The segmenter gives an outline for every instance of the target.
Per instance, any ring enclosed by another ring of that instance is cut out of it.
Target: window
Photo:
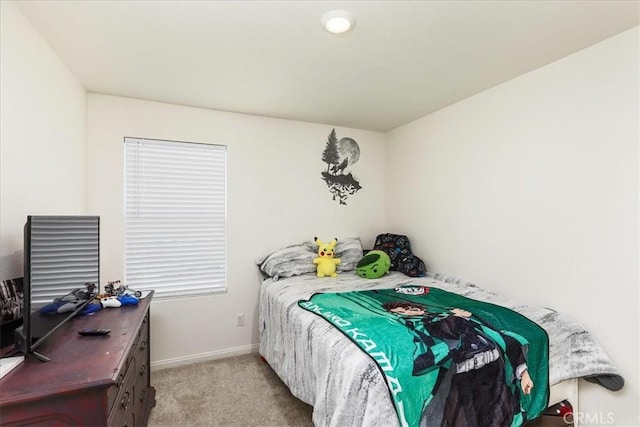
[[[155,290],[155,297],[185,296],[221,292],[226,290],[226,146],[131,138],[125,138],[125,283],[131,288],[137,290]]]

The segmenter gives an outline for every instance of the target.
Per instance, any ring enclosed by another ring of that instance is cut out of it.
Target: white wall
[[[320,159],[332,126],[298,122],[179,106],[90,93],[88,99],[88,161],[87,165],[88,211],[101,216],[102,237],[101,256],[103,282],[124,278],[123,168],[123,139],[128,136],[227,145],[228,161],[228,277],[226,294],[184,299],[156,301],[152,304],[152,361],[158,366],[175,364],[243,351],[258,342],[257,317],[259,278],[255,260],[275,249],[309,239],[358,236],[370,248],[376,235],[384,230],[384,134],[336,127],[337,137],[350,136],[358,142],[361,152],[360,160],[350,169],[364,187],[341,206],[333,200],[320,174],[327,166]],[[235,327],[235,313],[245,313],[245,327]]]
[[[505,83],[397,129],[387,134],[387,229],[409,235],[416,253],[424,258],[429,270],[455,275],[516,298],[561,310],[578,319],[591,331],[621,369],[627,383],[623,392],[613,393],[582,381],[581,409],[592,413],[613,411],[617,425],[639,425],[638,412],[638,296],[639,110],[638,27],[556,62]]]
[[[21,277],[23,261],[23,227],[28,214],[83,214],[85,206],[86,91],[25,19],[13,2],[1,1],[0,6],[0,190],[0,279]]]

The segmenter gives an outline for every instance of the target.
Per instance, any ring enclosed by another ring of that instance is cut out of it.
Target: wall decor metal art
[[[332,129],[321,157],[322,161],[328,164],[326,171],[322,171],[322,178],[326,183],[333,196],[333,200],[338,201],[340,205],[346,205],[346,200],[352,195],[362,188],[359,181],[346,169],[355,164],[358,160],[360,156],[360,149],[357,143],[353,138],[345,137],[338,139],[336,135],[335,129]]]

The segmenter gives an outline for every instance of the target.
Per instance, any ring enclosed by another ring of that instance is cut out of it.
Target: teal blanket
[[[517,426],[540,415],[548,403],[548,338],[545,331],[536,324],[518,313],[504,307],[471,299],[435,288],[416,286],[404,286],[393,289],[358,291],[339,293],[316,293],[308,300],[298,301],[299,306],[324,318],[341,331],[373,359],[385,377],[401,426],[437,425],[502,426]]]

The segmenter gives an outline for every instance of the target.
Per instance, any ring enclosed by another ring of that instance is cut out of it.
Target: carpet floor
[[[151,383],[156,389],[156,406],[152,409],[148,427],[235,426],[279,427],[283,426],[308,427],[313,426],[311,419],[312,407],[293,397],[288,389],[266,363],[256,354],[250,354],[151,372]]]
[[[292,427],[313,427],[312,418],[312,407],[295,398],[267,363],[263,362],[257,354],[244,355],[151,372],[151,383],[156,389],[156,406],[152,409],[148,426],[153,427]],[[559,417],[542,417],[526,424],[527,427],[566,426]]]

